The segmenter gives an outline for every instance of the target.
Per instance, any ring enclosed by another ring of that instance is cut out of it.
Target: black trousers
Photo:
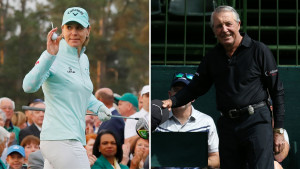
[[[273,142],[273,135],[271,113],[267,106],[265,106],[255,110],[255,113],[252,115],[245,115],[235,119],[225,118],[227,117],[222,116],[219,118],[217,126],[218,126],[219,140],[219,144],[220,164],[222,169],[247,169],[245,168],[254,169],[274,169]]]

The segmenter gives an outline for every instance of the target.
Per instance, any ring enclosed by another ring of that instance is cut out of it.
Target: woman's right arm
[[[51,40],[53,33],[57,31],[57,28],[53,28],[48,34],[47,39],[47,50],[43,52],[33,68],[32,69],[25,77],[23,81],[23,90],[27,93],[32,93],[37,91],[43,83],[50,75],[50,68],[52,65],[56,57],[55,55],[58,53],[59,46],[59,42],[63,36],[59,36],[56,41]]]
[[[25,77],[23,81],[23,90],[27,93],[32,93],[36,92],[47,78],[49,77],[50,73],[50,68],[53,63],[56,57],[50,54],[46,51],[44,51],[38,60],[35,64],[35,65],[32,69]]]

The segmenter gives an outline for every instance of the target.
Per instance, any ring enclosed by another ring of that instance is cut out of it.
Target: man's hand
[[[283,150],[285,146],[284,134],[274,133],[274,137],[273,139],[274,141],[273,150],[275,154],[275,155],[281,153]]]
[[[168,108],[169,111],[171,111],[172,104],[172,100],[168,99],[169,100],[164,100],[162,101],[163,103],[162,107],[164,108]]]

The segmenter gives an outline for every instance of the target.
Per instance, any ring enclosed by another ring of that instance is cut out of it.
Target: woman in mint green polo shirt
[[[91,27],[89,23],[89,19],[88,14],[85,9],[78,7],[73,7],[67,9],[64,13],[63,19],[61,27],[63,33],[55,40],[52,39],[52,35],[56,32],[58,28],[54,28],[48,33],[47,40],[47,49],[42,54],[31,71],[25,77],[23,83],[23,88],[25,92],[30,93],[36,92],[42,86],[43,92],[45,96],[45,101],[46,109],[40,137],[41,142],[40,145],[41,151],[45,160],[45,169],[59,168],[70,169],[78,168],[83,169],[89,169],[90,166],[86,151],[83,146],[86,144],[85,135],[85,116],[87,109],[97,114],[101,121],[105,121],[110,119],[111,112],[102,102],[98,101],[92,93],[93,87],[89,74],[89,62],[88,57],[84,54],[89,38]]]

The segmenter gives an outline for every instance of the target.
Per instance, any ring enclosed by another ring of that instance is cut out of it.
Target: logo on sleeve
[[[74,69],[73,71],[71,67],[68,68],[70,69],[66,72],[71,73],[75,73]]]
[[[39,64],[39,59],[35,64],[35,65]]]
[[[266,71],[265,74],[267,76],[276,76],[278,73],[278,69],[274,69],[276,70]]]

